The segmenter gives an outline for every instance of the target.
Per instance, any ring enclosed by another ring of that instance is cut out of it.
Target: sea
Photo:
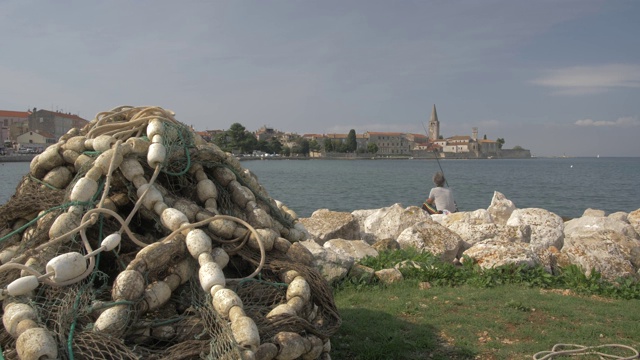
[[[308,217],[317,209],[328,209],[334,211],[349,212],[360,209],[377,209],[398,203],[404,207],[412,205],[420,206],[433,186],[432,177],[438,171],[443,171],[449,187],[453,190],[455,199],[460,211],[470,211],[488,208],[495,191],[502,193],[519,208],[543,208],[566,218],[580,217],[587,208],[604,210],[607,214],[620,211],[629,212],[640,209],[640,157],[581,157],[576,158],[484,159],[457,160],[447,159],[428,159],[327,160],[323,159],[297,160],[274,159],[241,161],[241,165],[253,172],[271,197],[284,203],[301,217]],[[10,198],[22,176],[28,173],[29,162],[17,163],[0,163],[0,206]]]

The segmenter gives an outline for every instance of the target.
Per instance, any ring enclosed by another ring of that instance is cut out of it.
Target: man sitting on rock
[[[445,181],[445,177],[441,172],[437,172],[433,177],[433,181],[436,186],[430,190],[429,196],[423,204],[421,208],[431,214],[446,214],[458,211],[457,210],[457,206],[454,200],[451,189],[444,187]]]

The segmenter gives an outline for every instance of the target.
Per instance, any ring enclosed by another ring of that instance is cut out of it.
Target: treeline
[[[298,135],[294,135],[285,142],[275,136],[268,139],[258,140],[253,132],[247,131],[245,127],[239,123],[233,123],[228,130],[216,134],[210,140],[217,145],[224,151],[239,154],[251,154],[258,151],[270,154],[278,154],[284,156],[299,155],[304,156],[308,156],[310,152],[336,152],[340,153],[359,152],[363,153],[366,152],[374,153],[378,151],[377,144],[368,144],[366,149],[358,149],[358,145],[355,130],[350,130],[345,141],[338,139],[331,139],[327,138],[323,140],[322,144],[315,140],[310,141]]]

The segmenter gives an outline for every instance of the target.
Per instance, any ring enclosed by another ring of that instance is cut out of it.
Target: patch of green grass
[[[538,289],[512,284],[487,289],[473,286],[420,288],[417,281],[406,281],[389,286],[372,286],[366,287],[344,286],[334,294],[344,324],[332,338],[332,359],[375,359],[530,359],[537,352],[549,350],[557,343],[578,344],[589,346],[617,343],[640,348],[640,302],[636,300],[617,300],[598,297],[585,297],[562,291]]]
[[[551,350],[555,344],[575,344],[590,346],[618,343],[636,348],[640,348],[640,281],[630,278],[607,282],[597,273],[587,277],[575,266],[565,268],[558,274],[552,275],[540,267],[531,268],[514,266],[505,266],[492,269],[481,269],[467,257],[462,267],[444,263],[433,255],[410,250],[381,252],[377,258],[364,258],[360,263],[378,270],[391,267],[405,260],[413,261],[414,266],[402,268],[403,282],[387,286],[375,283],[370,284],[357,280],[348,280],[335,286],[335,299],[344,324],[332,338],[332,358],[362,360],[381,359],[530,359],[538,352]],[[619,357],[634,355],[622,352]],[[430,286],[420,286],[428,282]]]
[[[469,258],[465,258],[462,266],[456,266],[450,263],[443,262],[437,257],[428,253],[420,253],[414,249],[397,250],[381,252],[378,257],[368,257],[361,260],[360,264],[370,267],[376,270],[393,267],[403,261],[412,261],[414,266],[407,266],[400,269],[404,278],[428,282],[436,286],[459,286],[464,284],[487,288],[509,284],[518,284],[531,287],[569,289],[579,294],[588,295],[598,295],[608,297],[624,299],[640,299],[640,281],[633,278],[619,278],[612,282],[603,280],[599,273],[594,271],[589,277],[585,276],[582,270],[574,265],[559,269],[560,273],[556,275],[550,274],[541,266],[534,267],[507,265],[489,269],[482,269]]]

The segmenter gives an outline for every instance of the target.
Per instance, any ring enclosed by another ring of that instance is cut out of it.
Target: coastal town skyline
[[[491,139],[504,138],[506,147],[522,146],[537,156],[640,156],[640,107],[640,40],[636,35],[640,29],[634,15],[640,12],[639,2],[564,1],[410,2],[360,1],[347,2],[238,2],[224,1],[208,3],[158,1],[153,3],[76,3],[72,13],[54,3],[0,2],[0,43],[6,56],[0,62],[0,108],[22,111],[35,107],[81,115],[85,119],[120,105],[156,105],[175,111],[178,120],[197,129],[223,128],[237,122],[252,130],[265,126],[298,133],[394,132],[423,133],[433,104],[437,104],[443,135],[468,135],[474,126]],[[173,19],[179,26],[158,27],[153,18]],[[135,15],[144,12],[153,15],[143,19]],[[113,18],[121,19],[118,27],[111,26]]]

